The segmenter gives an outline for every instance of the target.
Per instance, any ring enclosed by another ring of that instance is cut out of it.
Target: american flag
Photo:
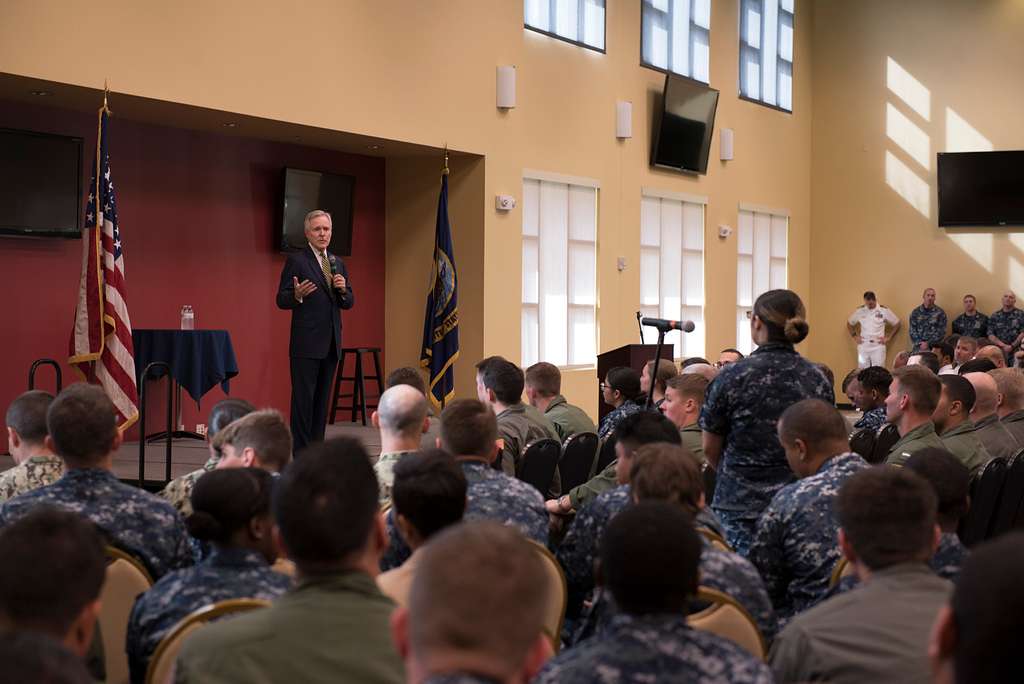
[[[91,181],[86,212],[81,275],[74,327],[71,334],[69,363],[91,383],[100,384],[120,414],[120,430],[125,430],[138,419],[138,400],[131,326],[127,307],[122,244],[107,146],[108,108],[100,108],[95,171]]]

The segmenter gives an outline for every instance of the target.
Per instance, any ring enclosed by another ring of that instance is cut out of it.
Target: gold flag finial
[[[107,79],[105,79],[104,84],[104,90],[102,110],[108,113],[108,114],[112,114],[112,112],[109,108],[108,104],[109,88]]]
[[[444,163],[442,171],[442,175],[449,175],[450,172],[448,162],[449,158],[448,153],[448,148],[447,143],[445,143],[444,150]]]

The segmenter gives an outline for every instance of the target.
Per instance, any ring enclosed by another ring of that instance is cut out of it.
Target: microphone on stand
[[[638,320],[642,326],[654,327],[661,332],[667,332],[673,330],[678,330],[685,333],[693,332],[695,328],[694,321],[679,321],[641,316],[638,316]]]
[[[640,343],[644,345],[644,341],[643,328],[641,322],[643,317],[641,311],[636,311],[636,317],[640,334]]]

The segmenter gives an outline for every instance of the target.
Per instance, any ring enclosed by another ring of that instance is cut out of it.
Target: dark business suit
[[[354,303],[354,296],[345,265],[340,258],[334,257],[338,273],[346,278],[346,292],[342,296],[325,278],[319,262],[311,247],[307,245],[303,250],[290,254],[282,271],[276,302],[279,308],[292,310],[289,351],[292,386],[291,405],[291,426],[295,453],[314,441],[320,441],[324,438],[331,387],[341,348],[342,328],[338,309],[350,309]],[[308,280],[318,288],[307,295],[301,304],[295,299],[293,276],[300,282]]]

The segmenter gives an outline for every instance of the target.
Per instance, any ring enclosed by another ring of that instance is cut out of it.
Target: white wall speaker
[[[501,109],[510,109],[516,107],[516,97],[515,93],[516,85],[516,67],[512,65],[497,66],[496,106]]]
[[[723,161],[733,160],[734,156],[734,133],[733,129],[727,128],[722,128],[720,131],[720,159]]]
[[[620,139],[627,139],[632,137],[632,103],[628,101],[616,101],[616,137]]]

